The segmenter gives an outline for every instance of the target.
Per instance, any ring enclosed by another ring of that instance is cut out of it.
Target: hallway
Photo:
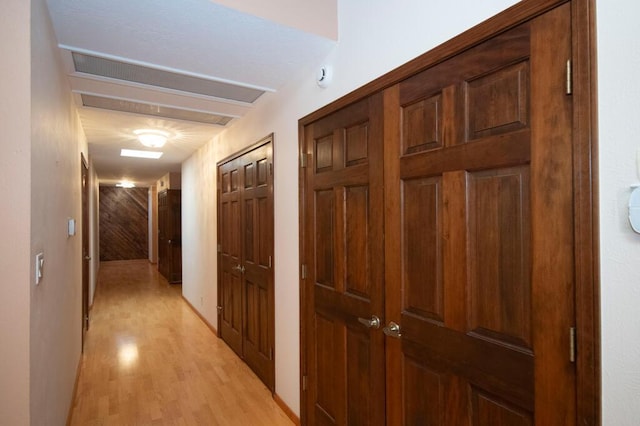
[[[147,260],[106,262],[101,264],[95,301],[91,313],[91,324],[87,333],[78,386],[71,419],[71,425],[288,425],[293,424],[276,404],[268,390],[253,373],[197,316],[181,297],[181,287],[169,284]]]

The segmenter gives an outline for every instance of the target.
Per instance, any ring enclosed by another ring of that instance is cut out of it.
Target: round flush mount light
[[[169,135],[167,132],[159,130],[149,129],[140,129],[134,131],[139,141],[145,146],[152,148],[159,148],[163,146],[166,142]]]

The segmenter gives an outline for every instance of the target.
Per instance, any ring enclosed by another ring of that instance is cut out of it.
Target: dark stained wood
[[[531,68],[532,78],[532,92],[536,94],[532,99],[531,125],[533,137],[531,168],[532,238],[533,258],[532,267],[533,344],[536,356],[536,382],[535,395],[537,407],[535,420],[539,424],[576,424],[576,403],[567,403],[576,399],[575,364],[569,361],[569,329],[575,326],[574,225],[573,204],[572,113],[573,99],[569,96],[558,96],[566,88],[566,61],[571,57],[571,33],[565,30],[571,26],[571,5],[565,4],[532,22],[532,51]],[[548,47],[550,42],[555,46],[551,51]]]
[[[144,259],[148,258],[148,188],[123,188],[100,186],[99,191],[99,222],[100,244],[100,261]]]
[[[443,260],[441,239],[442,227],[442,180],[439,176],[405,180],[402,190],[403,204],[405,209],[402,226],[403,245],[402,249],[405,254],[405,266],[402,271],[402,282],[404,282],[403,303],[408,312],[439,322],[444,322]]]
[[[469,277],[468,284],[469,316],[467,321],[470,332],[489,339],[501,340],[528,350],[532,348],[531,323],[531,283],[530,216],[531,204],[529,166],[519,166],[514,168],[490,170],[468,174],[468,229]]]
[[[218,258],[219,282],[218,288],[219,294],[220,313],[219,318],[220,336],[239,356],[243,356],[242,344],[243,340],[242,310],[243,290],[241,272],[241,241],[240,206],[241,202],[239,180],[239,161],[233,159],[218,167],[218,181],[222,183],[219,188],[218,217],[219,241],[220,246]]]
[[[240,165],[243,171],[241,180],[243,189],[241,194],[242,204],[241,218],[242,222],[241,226],[243,237],[243,264],[245,269],[243,273],[245,300],[243,306],[244,330],[243,354],[247,363],[271,390],[275,391],[274,331],[275,327],[273,270],[272,264],[274,237],[274,224],[272,158],[272,141],[270,136],[267,143],[239,157]]]
[[[384,310],[383,277],[383,213],[380,208],[383,204],[382,168],[383,160],[382,96],[378,95],[346,108],[307,126],[304,130],[303,152],[309,160],[307,168],[303,170],[307,201],[303,220],[310,238],[305,245],[307,274],[305,294],[309,300],[305,318],[306,330],[305,375],[308,379],[304,422],[309,425],[324,424],[384,425],[384,340],[379,330],[368,329],[358,319],[369,319],[374,315],[382,318]]]
[[[579,424],[598,424],[601,417],[600,309],[599,245],[598,212],[598,177],[597,120],[595,0],[573,0],[572,5],[572,25],[573,29],[572,46],[573,74],[573,123],[574,194],[575,234],[576,311],[577,345],[579,349],[577,353],[577,411]]]
[[[79,227],[82,235],[82,298],[82,316],[81,320],[82,338],[82,350],[84,350],[85,335],[89,327],[89,271],[91,259],[89,232],[90,228],[89,223],[89,171],[88,164],[83,154],[81,154],[81,197],[82,213],[81,223]]]
[[[457,401],[470,393],[471,385],[516,405],[529,419],[533,419],[534,399],[534,358],[531,353],[529,260],[528,165],[530,154],[528,105],[521,104],[529,99],[529,78],[504,78],[528,69],[529,25],[523,25],[400,83],[397,97],[390,95],[385,110],[400,109],[404,103],[429,97],[434,93],[449,93],[445,100],[456,104],[442,106],[443,113],[453,113],[454,117],[442,117],[450,136],[442,148],[405,155],[390,145],[385,165],[396,171],[385,175],[385,187],[401,194],[399,200],[388,203],[387,236],[400,229],[400,238],[387,245],[385,270],[400,270],[400,280],[386,282],[391,291],[403,295],[390,318],[402,325],[402,346],[387,347],[389,369],[406,373],[405,363],[417,364],[441,376],[454,379],[447,385],[447,395],[456,395]],[[388,406],[388,424],[407,424],[417,403],[400,396],[400,410]],[[410,386],[423,386],[403,374],[402,379],[387,386],[387,394],[418,394],[419,390],[406,390]],[[439,182],[440,191],[418,194],[412,188],[420,181]],[[444,269],[445,285],[440,284],[439,291],[423,292],[433,287],[433,276],[439,268]],[[469,414],[463,409],[459,414],[447,412],[447,422],[462,425]],[[441,223],[440,214],[443,209],[452,213],[440,226],[429,225],[431,232],[419,231],[418,224]],[[416,304],[446,307],[441,315],[415,308]],[[422,273],[413,281],[407,279],[407,271],[415,268]],[[433,262],[431,268],[420,269],[429,259],[444,259],[444,264]],[[407,123],[397,121],[397,112],[385,124],[392,126]],[[481,94],[492,107],[486,107],[477,98]],[[412,291],[420,285],[423,294]],[[436,413],[437,419],[444,419],[444,414]],[[504,49],[511,41],[514,49]],[[414,236],[417,231],[422,239]]]
[[[181,191],[174,189],[166,189],[158,192],[158,268],[161,274],[171,283],[178,283],[182,281],[182,260],[181,237]]]
[[[273,159],[273,137],[269,136],[236,156],[230,157],[218,164],[218,218],[219,246],[218,267],[219,275],[218,298],[220,302],[219,323],[221,337],[257,374],[270,390],[275,391],[275,369],[274,336],[275,324],[273,270]]]
[[[491,30],[483,24],[398,70],[405,72],[413,65],[427,71],[408,80],[407,88],[389,86],[404,77],[396,71],[300,120],[301,150],[307,153],[309,128],[352,103],[384,88],[385,182],[403,182],[401,186],[385,183],[385,309],[387,321],[402,317],[403,340],[386,339],[386,424],[458,424],[468,419],[474,424],[552,424],[597,424],[599,420],[597,248],[594,187],[594,132],[593,1],[577,1],[544,14],[554,3],[525,1],[489,21],[513,29],[492,40],[471,37]],[[302,342],[313,342],[310,313],[321,303],[323,319],[331,318],[331,330],[324,333],[340,353],[345,336],[335,330],[367,303],[339,299],[333,288],[340,289],[339,281],[311,289],[311,278],[301,280]],[[309,378],[309,389],[302,391],[303,417],[310,424],[325,411],[308,406],[314,397],[313,362],[308,343],[303,349],[301,372]],[[308,171],[301,178],[301,264],[309,263],[312,244],[326,244],[305,238],[304,222],[314,217],[308,199],[310,188]],[[566,60],[572,57],[571,44],[589,47],[579,55],[581,70],[574,77],[574,97],[564,95]],[[333,245],[326,273],[340,276],[343,244]],[[347,174],[339,171],[328,176],[316,176],[315,185],[323,191],[344,181]],[[569,362],[569,328],[578,325],[578,365]],[[322,173],[343,160],[333,147],[324,151]],[[469,37],[464,53],[446,62],[437,53],[451,51],[465,36]],[[332,240],[340,240],[339,231],[350,228],[339,217],[331,231]],[[364,169],[352,173],[357,186],[367,179]],[[444,402],[448,408],[439,416],[430,411]],[[424,286],[415,286],[411,277],[423,275]],[[328,363],[341,361],[324,352],[320,356]],[[339,404],[341,395],[333,393],[327,403]],[[530,23],[520,25],[523,11],[528,10]],[[429,245],[434,232],[442,239]],[[346,424],[333,417],[329,423]],[[440,263],[444,276],[438,279]],[[420,216],[424,223],[413,223]]]
[[[386,424],[522,424],[599,424],[600,403],[598,305],[595,110],[594,21],[593,0],[535,2],[525,0],[455,39],[300,120],[300,151],[308,154],[308,129],[349,105],[364,105],[363,99],[384,89],[385,318],[386,322],[402,317],[403,339],[386,338]],[[301,280],[301,376],[309,375],[315,359],[307,354],[313,341],[310,315],[320,300],[322,317],[344,322],[367,305],[361,301],[342,301],[325,285],[312,286],[313,277]],[[315,241],[304,237],[315,205],[310,199],[308,171],[302,170],[300,179],[301,263],[308,265]],[[422,217],[427,224],[440,220],[441,248],[412,237],[422,230],[427,240],[431,239],[426,223],[405,225],[427,207],[436,210]],[[437,272],[423,265],[407,266],[405,253],[412,263],[423,256],[427,265],[439,254],[442,259],[444,296],[442,301],[432,278]],[[325,189],[344,183],[348,174],[339,171],[327,176],[316,175],[316,187]],[[316,414],[309,407],[313,388],[301,391],[303,424],[314,424]],[[564,95],[565,63],[570,57],[574,60],[573,96]],[[578,364],[569,362],[569,327],[578,327]],[[425,200],[417,201],[419,183],[438,181],[439,195],[424,193]],[[343,160],[333,147],[324,151],[322,172]],[[343,274],[341,244],[333,245],[334,274]],[[424,273],[425,286],[414,292],[408,276]],[[366,168],[353,171],[354,186],[367,182]],[[447,411],[437,416],[424,408],[438,405],[445,400]],[[318,140],[332,136],[327,128],[317,129]],[[406,249],[407,242],[418,247],[419,255]],[[334,330],[334,345],[346,337]],[[334,235],[345,226],[336,220]],[[501,64],[482,71],[491,60]],[[444,321],[436,313],[440,302]],[[399,292],[396,282],[408,286]],[[404,182],[400,188],[387,182]],[[404,353],[404,365],[397,360]]]

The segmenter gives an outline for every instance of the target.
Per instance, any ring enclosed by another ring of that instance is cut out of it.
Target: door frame
[[[220,330],[222,319],[222,274],[220,250],[221,245],[220,240],[221,233],[220,224],[220,213],[221,183],[218,178],[219,174],[219,169],[223,164],[241,157],[246,154],[267,144],[271,143],[272,155],[272,163],[275,157],[275,150],[274,133],[271,133],[258,141],[244,148],[225,157],[216,163],[216,229],[217,235],[216,239],[217,249],[216,264],[217,274],[216,278],[217,292],[217,329]],[[269,321],[269,344],[272,349],[273,375],[273,383],[269,384],[265,384],[274,396],[275,394],[275,385],[276,381],[275,374],[276,353],[275,342],[275,279],[274,272],[276,263],[274,246],[275,242],[275,220],[271,223],[273,239],[271,249],[271,260],[270,277],[271,289],[268,301],[270,310]],[[275,167],[273,164],[270,166],[272,175],[271,196],[273,201]],[[245,326],[245,319],[243,314],[242,325],[244,340]],[[272,211],[272,217],[275,218],[274,204],[272,203],[271,207]],[[221,331],[217,331],[217,336],[222,339]]]
[[[573,232],[575,241],[574,258],[576,322],[576,393],[576,424],[601,424],[600,301],[598,191],[597,103],[595,0],[572,0],[572,55],[573,137],[574,211],[575,219]],[[460,53],[498,34],[536,17],[571,0],[524,0],[405,64],[308,115],[299,120],[299,154],[303,159],[309,148],[305,146],[304,127],[316,120],[355,102],[398,83],[406,78]],[[306,334],[308,313],[313,307],[306,304],[308,286],[301,270],[299,283],[300,293],[300,376],[301,420],[304,425],[307,419],[306,388],[307,357]],[[301,266],[307,263],[305,257],[306,250],[304,225],[306,197],[305,191],[306,183],[304,170],[301,164],[299,172],[299,262]]]

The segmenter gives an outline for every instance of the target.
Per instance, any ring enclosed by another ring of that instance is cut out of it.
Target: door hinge
[[[219,254],[222,250],[221,244],[217,244],[217,251]]]
[[[308,155],[305,153],[301,153],[300,156],[300,167],[302,168],[306,168],[308,160],[307,162]]]
[[[269,171],[271,176],[273,176],[273,163],[269,163]]]
[[[569,59],[566,64],[566,94],[571,96],[572,92],[572,61],[573,60]]]
[[[307,271],[306,264],[302,264],[301,267],[301,279],[305,280],[307,277]]]
[[[272,256],[270,256],[272,255],[268,256],[268,267],[271,268],[272,268]]]
[[[307,377],[308,376],[304,375],[302,377],[302,390],[305,391],[307,390]]]
[[[569,330],[570,338],[570,355],[569,353],[570,362],[575,363],[576,361],[576,331],[575,327],[571,327]]]

